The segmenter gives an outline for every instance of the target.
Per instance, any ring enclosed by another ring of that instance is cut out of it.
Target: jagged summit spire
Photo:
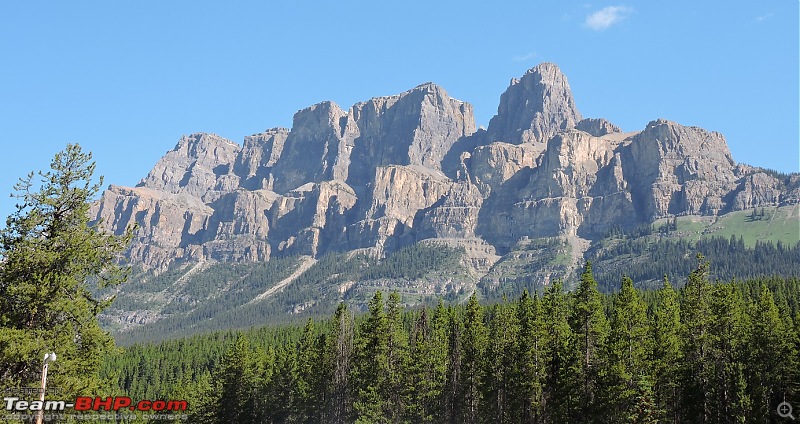
[[[539,75],[549,74],[553,75],[557,74],[563,78],[564,76],[559,67],[555,63],[549,62],[543,62],[529,69],[524,75],[533,74],[541,74]]]
[[[492,140],[498,140],[517,144],[535,142],[545,142],[560,130],[573,128],[582,118],[576,106],[566,77],[554,63],[542,63],[527,71],[520,79],[513,79],[509,87],[501,97],[497,115],[490,120],[488,132]]]

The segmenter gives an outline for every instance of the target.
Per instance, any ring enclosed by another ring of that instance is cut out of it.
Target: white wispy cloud
[[[512,61],[519,62],[527,61],[533,59],[537,57],[537,54],[534,52],[529,52],[529,53],[522,55],[513,56]]]
[[[767,13],[767,14],[756,17],[756,19],[755,19],[757,23],[761,23],[770,18],[775,14],[771,13]]]
[[[624,6],[608,6],[587,16],[585,22],[585,26],[595,31],[602,31],[620,22],[629,16],[633,12],[632,8]]]

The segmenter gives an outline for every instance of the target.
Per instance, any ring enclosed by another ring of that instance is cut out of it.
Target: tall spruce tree
[[[484,377],[482,364],[487,343],[487,331],[483,319],[483,310],[474,292],[469,299],[464,316],[461,344],[461,362],[459,399],[461,404],[461,413],[460,422],[467,424],[474,424],[479,421],[481,400],[481,384]]]
[[[132,237],[132,228],[119,236],[105,232],[98,223],[91,223],[89,219],[90,203],[103,185],[101,176],[96,184],[92,182],[95,166],[90,153],[84,153],[78,145],[70,144],[52,159],[49,171],[29,174],[15,185],[16,211],[7,219],[5,228],[0,231],[0,387],[35,386],[39,379],[44,353],[54,351],[59,359],[50,368],[49,378],[52,385],[60,388],[66,397],[97,391],[101,385],[98,374],[102,357],[113,349],[114,341],[98,324],[97,317],[113,301],[96,298],[88,287],[90,283],[103,287],[125,281],[128,268],[118,265],[120,256]]]
[[[257,399],[256,382],[257,371],[253,353],[248,339],[240,333],[223,358],[219,371],[215,377],[219,395],[216,404],[216,422],[221,424],[233,422],[242,423],[255,423],[256,399]]]
[[[596,397],[597,389],[605,371],[602,354],[608,334],[608,323],[597,287],[597,283],[593,278],[591,263],[587,261],[583,272],[581,276],[579,286],[574,294],[574,300],[570,322],[574,334],[573,341],[573,347],[580,355],[580,360],[573,364],[573,372],[579,388],[579,417],[574,418],[590,421],[600,416],[600,406]]]
[[[775,304],[773,294],[766,285],[762,285],[759,296],[752,308],[752,330],[748,350],[749,378],[748,385],[752,403],[752,417],[768,417],[775,421],[779,420],[776,411],[777,406],[791,390],[793,377],[797,377],[797,352],[794,347],[791,338],[786,336],[792,332],[781,317],[779,309]]]
[[[430,423],[434,420],[433,407],[435,396],[435,381],[432,377],[431,372],[432,365],[430,356],[431,350],[431,327],[427,308],[423,308],[417,317],[411,330],[409,346],[409,354],[404,365],[405,372],[404,385],[402,393],[402,398],[405,405],[404,417],[408,422]]]
[[[354,358],[354,319],[352,314],[344,303],[340,303],[335,312],[332,321],[332,330],[326,350],[325,362],[329,370],[330,382],[326,386],[327,397],[328,401],[324,404],[327,421],[336,424],[350,423],[353,412],[353,391],[351,376]]]
[[[297,375],[297,356],[294,344],[284,343],[276,347],[274,370],[272,377],[265,386],[263,396],[266,401],[266,417],[262,420],[267,422],[282,423],[289,422],[293,417],[297,416],[298,404]],[[219,423],[241,422],[228,420]]]
[[[387,373],[384,385],[381,389],[381,397],[385,399],[384,415],[389,422],[399,422],[404,414],[403,410],[405,406],[402,399],[404,374],[404,366],[407,362],[408,348],[408,334],[403,325],[401,298],[397,291],[393,291],[389,296],[387,303]]]
[[[207,372],[201,374],[194,381],[186,382],[172,392],[168,399],[185,399],[188,403],[188,413],[185,420],[180,420],[176,418],[174,422],[179,422],[195,424],[214,424],[217,404],[216,396],[218,395],[211,382],[213,377]]]
[[[571,368],[580,360],[579,354],[572,346],[574,335],[569,324],[570,304],[568,296],[564,293],[562,281],[555,281],[545,292],[542,303],[543,309],[544,321],[548,330],[547,339],[550,356],[546,364],[546,384],[543,395],[543,422],[555,423],[562,422],[577,422],[583,419],[579,415],[579,409],[581,392]]]
[[[656,412],[660,421],[678,423],[680,422],[681,382],[679,372],[682,362],[683,355],[682,338],[683,332],[680,320],[680,307],[677,293],[670,284],[668,278],[664,275],[663,286],[659,291],[652,324],[653,342],[652,368],[655,383],[653,388]]]
[[[416,423],[429,423],[440,422],[444,418],[443,397],[446,378],[447,343],[447,315],[441,300],[435,310],[431,320],[427,308],[423,308],[420,312],[411,331],[410,350],[405,366],[405,386],[403,390],[405,406],[405,421]]]
[[[326,367],[324,363],[324,352],[319,337],[315,332],[313,319],[308,318],[301,337],[297,343],[296,352],[297,357],[296,366],[296,414],[298,419],[303,422],[322,422],[323,407],[325,400]]]
[[[697,268],[691,272],[683,291],[684,300],[681,306],[681,316],[683,332],[685,343],[684,366],[682,372],[682,421],[696,423],[706,423],[711,422],[712,412],[712,391],[713,369],[711,357],[712,343],[711,325],[712,317],[710,308],[711,286],[708,280],[708,274],[709,264],[702,255],[697,255],[698,264]]]
[[[504,423],[519,423],[519,416],[514,413],[512,406],[514,391],[514,377],[516,361],[515,343],[519,337],[519,327],[514,304],[505,302],[503,304],[493,305],[484,363],[484,378],[481,383],[482,389],[482,412],[483,422]]]
[[[713,378],[710,385],[712,400],[712,422],[745,422],[751,408],[749,396],[743,386],[746,341],[750,338],[750,321],[745,310],[745,306],[742,296],[733,283],[718,283],[713,286],[709,304],[712,318],[709,330],[711,343],[710,359],[713,367]]]
[[[463,408],[463,402],[461,402],[462,372],[462,337],[463,329],[462,322],[460,318],[453,307],[449,306],[447,312],[448,328],[447,371],[445,386],[443,412],[444,412],[442,421],[452,424],[459,423]]]
[[[512,389],[511,400],[512,416],[517,417],[517,422],[524,423],[537,423],[543,420],[544,396],[547,370],[546,366],[550,354],[548,333],[541,301],[536,294],[532,298],[525,289],[517,302],[516,310],[519,327],[519,334],[513,347]]]
[[[367,318],[359,328],[355,346],[354,377],[355,400],[354,406],[357,416],[356,422],[362,423],[388,422],[384,414],[387,401],[384,389],[387,385],[390,370],[389,365],[389,325],[384,306],[382,291],[377,291],[369,302],[368,306],[369,312]]]
[[[652,349],[652,339],[647,314],[647,307],[633,286],[633,280],[623,275],[620,292],[614,301],[609,340],[606,346],[608,359],[606,383],[600,392],[604,395],[603,399],[605,414],[610,421],[631,421],[642,414],[643,406],[636,403],[643,400],[652,401],[652,391],[650,398],[644,397],[642,390],[651,390],[650,365],[650,357]]]
[[[432,329],[429,346],[430,368],[429,388],[432,402],[431,413],[439,423],[447,418],[445,409],[446,401],[446,389],[448,374],[448,356],[450,339],[449,328],[449,314],[441,299],[440,299],[433,313],[431,328]]]

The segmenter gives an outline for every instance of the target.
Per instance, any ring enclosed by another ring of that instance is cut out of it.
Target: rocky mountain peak
[[[184,193],[197,196],[207,196],[210,192],[227,190],[238,185],[238,180],[233,173],[233,165],[241,149],[238,144],[214,134],[202,133],[196,133],[181,138],[175,147],[159,160],[147,176],[136,186],[159,190],[171,193]]]
[[[418,85],[411,90],[409,91],[414,91],[418,90],[423,91],[429,91],[434,92],[442,90],[443,91],[444,89],[440,86],[434,83],[429,81]]]
[[[527,71],[522,78],[512,80],[510,86],[501,96],[497,115],[490,120],[488,132],[491,141],[505,141],[513,144],[530,143],[544,143],[559,131],[574,128],[582,118],[576,106],[566,77],[554,63],[543,63]]]

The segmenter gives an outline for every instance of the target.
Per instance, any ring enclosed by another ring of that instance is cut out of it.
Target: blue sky
[[[556,62],[568,78],[579,109],[585,117],[605,117],[628,131],[641,130],[651,119],[663,118],[724,133],[736,161],[785,171],[798,171],[798,111],[798,0],[733,1],[676,1],[666,2],[641,1],[577,2],[564,1],[352,2],[180,1],[92,2],[3,2],[0,6],[0,134],[3,150],[0,160],[0,215],[8,216],[15,200],[6,197],[16,180],[30,171],[46,168],[53,154],[72,141],[93,152],[107,183],[134,186],[183,133],[214,132],[241,144],[242,137],[276,126],[291,126],[292,116],[299,109],[329,99],[345,108],[367,98],[399,93],[427,81],[437,82],[456,98],[473,103],[478,125],[487,125],[508,82],[542,61]]]

